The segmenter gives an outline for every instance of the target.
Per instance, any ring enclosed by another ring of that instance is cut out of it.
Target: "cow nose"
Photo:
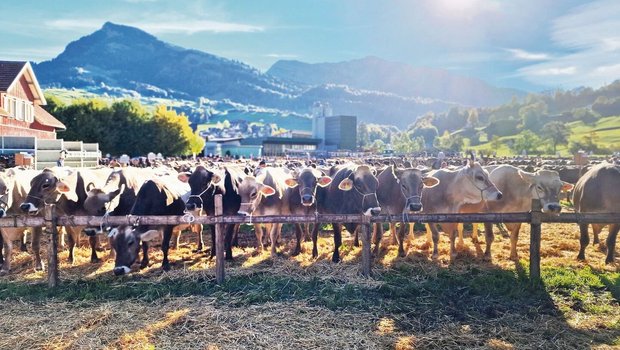
[[[420,211],[422,208],[422,204],[412,203],[409,206],[409,210],[412,211]]]
[[[305,203],[311,203],[312,201],[312,196],[308,194],[302,196],[302,202]]]
[[[503,198],[503,194],[500,192],[498,192],[497,196],[497,200],[501,200]]]
[[[371,214],[372,216],[376,216],[380,214],[381,210],[381,208],[372,208],[371,210]]]
[[[125,273],[125,269],[122,267],[115,267],[113,270],[115,276],[117,276],[124,275]]]
[[[25,212],[28,212],[30,208],[30,204],[28,203],[24,203],[20,205],[20,209]]]
[[[192,203],[187,203],[186,205],[186,209],[191,211],[196,209],[196,204]]]
[[[548,205],[549,211],[554,212],[560,212],[561,210],[561,206],[558,204],[550,204]]]

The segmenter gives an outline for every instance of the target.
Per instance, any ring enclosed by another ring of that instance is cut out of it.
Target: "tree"
[[[479,125],[479,114],[477,109],[473,108],[469,110],[467,122],[467,127],[473,128]]]
[[[361,122],[358,124],[357,131],[357,139],[358,147],[363,148],[367,146],[370,142],[370,140],[367,126],[365,122]]]
[[[426,145],[425,146],[429,148],[433,145],[435,140],[438,135],[438,129],[432,125],[426,124],[421,126],[414,128],[412,133],[410,135],[411,138],[422,137],[425,141]]]
[[[497,152],[501,146],[502,144],[502,143],[499,136],[493,136],[490,142],[491,149],[495,152]]]
[[[568,136],[570,135],[570,131],[568,127],[563,122],[553,121],[555,122],[550,122],[544,125],[542,129],[542,134],[551,141],[552,146],[554,155],[557,151],[557,145],[562,144],[568,144]]]
[[[376,139],[370,146],[375,152],[379,152],[379,153],[384,151],[386,147],[386,145],[384,141],[380,139]]]
[[[524,150],[529,154],[536,152],[541,143],[540,138],[532,132],[528,130],[523,130],[517,137],[512,145],[512,149],[518,154],[521,154]]]

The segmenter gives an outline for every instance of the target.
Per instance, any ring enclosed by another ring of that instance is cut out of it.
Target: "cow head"
[[[519,176],[530,185],[532,199],[538,199],[541,201],[542,211],[546,213],[559,214],[561,211],[561,206],[559,202],[559,192],[572,190],[573,185],[569,183],[560,180],[558,172],[549,170],[539,170],[535,173],[529,173],[519,169]]]
[[[56,203],[63,194],[68,199],[77,203],[78,197],[76,192],[77,188],[78,175],[77,171],[68,171],[61,176],[49,169],[44,169],[40,174],[34,177],[31,181],[31,188],[24,202],[20,206],[21,210],[30,214],[34,215],[38,213],[41,207],[47,203]]]
[[[204,208],[204,203],[207,199],[207,192],[222,181],[222,177],[214,172],[209,170],[202,166],[198,166],[188,177],[188,173],[180,173],[178,177],[180,181],[189,183],[191,190],[191,194],[186,204],[186,208],[191,211]]]
[[[288,187],[292,188],[297,187],[300,195],[302,205],[308,207],[313,205],[316,201],[316,195],[317,187],[327,187],[333,181],[329,176],[325,176],[319,171],[314,168],[305,168],[299,172],[296,178],[290,178],[285,181]]]
[[[99,216],[111,211],[117,206],[120,198],[118,197],[126,188],[122,180],[122,175],[121,171],[114,171],[109,175],[105,185],[102,189],[97,188],[94,186],[87,186],[87,197],[84,202],[84,208],[88,214]]]
[[[380,214],[381,210],[376,194],[378,185],[378,181],[373,170],[367,166],[363,165],[359,166],[338,184],[338,188],[343,191],[352,191],[358,195],[354,196],[361,202],[362,213],[367,216],[375,216]]]
[[[421,199],[423,188],[431,188],[439,184],[439,180],[435,177],[423,175],[421,171],[417,169],[393,169],[394,175],[396,177],[398,185],[402,194],[406,201],[405,210],[417,212],[422,210],[422,204]]]
[[[6,173],[0,173],[0,218],[4,217],[12,204],[12,189],[14,181],[13,178],[13,172],[8,172]]]
[[[246,176],[240,184],[238,189],[241,200],[241,205],[238,213],[244,215],[251,215],[256,209],[260,203],[263,197],[267,197],[275,194],[276,192],[274,188],[264,184],[259,181],[253,176]]]
[[[156,230],[148,230],[141,232],[136,228],[129,226],[122,226],[112,229],[109,234],[110,244],[114,249],[116,254],[115,261],[115,266],[113,271],[116,276],[127,274],[131,271],[131,266],[134,264],[138,257],[141,243],[150,241],[159,236],[160,231]]]
[[[479,163],[469,158],[466,164],[461,171],[463,178],[461,184],[462,193],[465,203],[478,203],[482,201],[496,201],[501,199],[504,195],[497,188],[489,178],[489,174],[487,170],[483,169]]]

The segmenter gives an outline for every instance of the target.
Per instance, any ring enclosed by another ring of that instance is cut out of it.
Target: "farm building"
[[[53,166],[63,150],[67,151],[65,165],[74,166],[96,166],[100,154],[97,144],[85,144],[79,141],[75,142],[66,142],[61,139],[57,139],[57,131],[64,131],[66,128],[64,124],[41,107],[47,104],[30,62],[0,61],[0,154],[28,154],[35,157],[34,167],[38,169],[48,166]]]

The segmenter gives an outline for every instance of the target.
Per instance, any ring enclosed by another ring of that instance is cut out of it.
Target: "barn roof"
[[[9,86],[14,82],[22,70],[26,63],[27,62],[13,61],[0,61],[0,91],[7,91]]]
[[[35,120],[42,125],[53,127],[59,129],[66,130],[66,126],[40,106],[38,105],[34,105]]]
[[[11,86],[17,82],[20,76],[24,75],[27,82],[34,96],[35,101],[37,104],[46,105],[46,101],[44,97],[43,92],[40,87],[32,67],[29,62],[15,61],[0,61],[0,91],[8,91],[11,87]]]

